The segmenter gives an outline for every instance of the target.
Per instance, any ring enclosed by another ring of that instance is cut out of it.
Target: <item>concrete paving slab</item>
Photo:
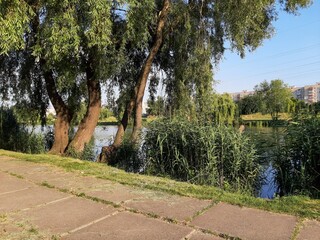
[[[10,216],[6,214],[1,214],[0,217],[0,238],[1,240],[3,235],[4,236],[8,234],[8,233],[15,232],[19,232],[20,230],[18,226],[14,224],[13,224],[12,220]]]
[[[261,240],[279,240],[290,239],[296,224],[296,218],[292,216],[281,214],[277,214],[259,210],[235,206],[223,203],[220,203],[213,207],[201,215],[195,218],[191,223],[202,228],[211,230],[215,232],[227,234],[235,237],[239,237],[244,239]]]
[[[25,189],[34,186],[33,184],[29,183],[26,181],[10,175],[6,173],[0,172],[0,196],[4,194],[8,194],[8,193]]]
[[[9,162],[13,160],[17,160],[15,158],[7,156],[0,156],[0,165],[2,161],[3,162]]]
[[[320,222],[316,221],[306,220],[308,221],[303,222],[303,225],[302,229],[301,229],[297,239],[300,240],[320,240]]]
[[[59,188],[65,188],[72,191],[79,191],[84,192],[89,189],[94,189],[101,186],[108,186],[113,183],[106,180],[101,180],[93,177],[81,176],[80,176],[75,173],[68,172],[59,178],[47,180],[49,183]]]
[[[111,202],[118,204],[122,203],[126,201],[134,199],[136,196],[136,195],[128,191],[121,191],[121,189],[117,190],[119,191],[108,190],[102,191],[103,190],[97,191],[89,191],[84,193],[88,196],[94,197]]]
[[[98,186],[112,184],[112,182],[107,180],[101,180],[93,177],[83,176],[79,175],[78,173],[68,172],[51,166],[35,164],[36,163],[28,163],[25,165],[17,165],[20,163],[14,162],[10,162],[10,167],[6,166],[6,171],[22,176],[27,179],[36,183],[41,183],[46,182],[51,185],[60,188],[71,190],[81,190],[89,188],[93,188],[94,189]]]
[[[173,224],[170,224],[159,220],[146,217],[142,215],[125,212],[123,212],[83,229],[61,239],[78,240],[97,240],[101,239],[124,240],[157,240],[162,239],[178,240],[182,239],[192,231],[190,228]]]
[[[33,187],[28,189],[8,194],[2,195],[0,197],[0,214],[5,213],[11,211],[20,210],[43,204],[70,196],[70,195],[42,187]]]
[[[27,165],[21,165],[18,163],[13,163],[13,166],[10,168],[6,167],[6,171],[22,176],[27,179],[36,182],[41,182],[47,179],[55,179],[61,177],[65,176],[64,175],[68,176],[66,172],[64,171],[58,170],[54,168],[50,168],[49,166],[36,164],[32,163],[28,163]],[[69,175],[74,177],[74,174]]]
[[[108,183],[110,184],[105,184],[97,185],[93,188],[85,189],[84,193],[89,196],[94,197],[115,203],[119,204],[131,200],[141,198],[143,197],[143,191],[135,190],[137,189],[130,187],[132,188],[116,183]]]
[[[96,220],[111,214],[112,213],[118,210],[110,206],[89,200],[81,198],[76,197],[72,197],[58,202],[33,209],[23,212],[20,217],[23,217],[23,219],[28,219],[31,223],[35,225],[41,230],[47,230],[54,234],[61,234],[72,230],[88,224]]]
[[[0,157],[0,170],[4,171],[5,169],[9,169],[16,168],[20,166],[30,166],[30,164],[36,164],[34,163],[25,161],[9,157],[1,156]]]
[[[160,198],[147,198],[134,200],[129,202],[125,203],[125,205],[131,208],[136,209],[140,211],[150,213],[154,213],[161,216],[170,218],[175,219],[181,221],[187,221],[191,219],[197,212],[209,206],[211,201],[206,200],[202,200],[191,198],[185,197],[181,197],[169,195],[165,195],[164,197]]]
[[[208,234],[205,234],[201,232],[197,232],[193,233],[189,238],[186,239],[191,240],[224,240],[224,239],[219,237]]]

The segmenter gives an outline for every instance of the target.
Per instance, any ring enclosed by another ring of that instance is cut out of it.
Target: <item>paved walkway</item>
[[[130,187],[109,181],[67,172],[55,167],[43,164],[36,164],[0,156],[0,239],[81,239],[85,240],[114,239],[148,239],[152,240],[161,239],[221,240],[226,239],[278,240],[289,239],[306,239],[315,240],[320,239],[320,222],[307,220],[302,221],[293,216],[271,213],[259,210],[247,208],[242,208],[228,204],[177,196],[168,195],[164,193]]]

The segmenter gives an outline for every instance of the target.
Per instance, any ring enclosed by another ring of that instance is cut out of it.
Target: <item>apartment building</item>
[[[247,96],[253,95],[254,93],[254,91],[250,91],[244,90],[241,92],[231,93],[230,96],[232,97],[233,101],[237,102],[238,101]]]
[[[292,91],[294,98],[301,100],[307,103],[312,104],[310,103],[320,102],[320,82],[315,83],[317,84],[311,85],[307,85],[303,87],[296,87],[294,86],[290,87],[291,92]],[[241,92],[231,93],[230,94],[230,95],[235,102],[236,102],[245,97],[246,96],[253,95],[255,91],[249,91],[245,90]]]
[[[303,87],[295,88],[292,89],[293,94],[295,98],[303,101],[306,103],[311,103],[320,102],[320,82],[317,83],[313,85],[307,85]]]

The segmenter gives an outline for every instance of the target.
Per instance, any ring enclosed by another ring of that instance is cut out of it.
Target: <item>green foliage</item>
[[[166,112],[166,106],[165,99],[162,97],[158,96],[157,99],[149,99],[147,102],[148,107],[147,110],[146,109],[148,115],[161,116],[165,116]]]
[[[216,124],[222,124],[231,125],[233,122],[235,117],[236,107],[235,103],[234,102],[229,94],[220,94],[222,95],[216,94],[215,93],[214,98],[213,108],[211,113],[212,117],[212,121]]]
[[[84,149],[82,152],[75,151],[75,150],[69,147],[66,152],[65,155],[73,158],[77,158],[83,160],[93,161],[95,160],[94,145],[95,140],[93,136],[88,144],[85,144]]]
[[[259,85],[255,87],[255,92],[260,102],[260,112],[265,113],[270,113],[273,120],[278,120],[280,112],[288,112],[288,107],[291,103],[292,93],[288,87],[283,81],[278,79],[279,80],[272,80],[269,84],[266,80]]]
[[[149,39],[150,39],[150,26],[154,25],[156,22],[155,1],[153,0],[128,0],[126,2],[128,10],[126,14],[127,24],[127,30],[124,36],[124,42],[129,42],[138,49],[142,49],[146,47]]]
[[[101,121],[105,121],[104,120],[113,116],[113,112],[107,107],[103,107],[100,112],[99,120]]]
[[[169,176],[175,179],[200,184],[206,184],[236,191],[247,191],[252,193],[258,183],[260,171],[255,150],[250,142],[248,138],[233,129],[222,126],[217,127],[205,126],[200,126],[191,122],[178,122],[156,121],[150,124],[145,136],[144,148],[146,152],[147,166],[146,171],[149,173],[164,176]]]
[[[280,0],[280,3],[285,6],[284,7],[285,10],[291,13],[297,13],[298,9],[299,8],[303,7],[307,7],[312,4],[313,1],[311,0]]]
[[[25,46],[25,42],[23,38],[26,31],[29,31],[29,28],[28,24],[31,18],[34,14],[31,8],[25,1],[15,0],[0,0],[0,40],[1,38],[0,45],[0,55],[5,54],[9,52],[14,49],[23,49]]]
[[[128,140],[130,139],[124,139],[124,140],[121,146],[115,150],[115,151],[111,156],[111,158],[109,164],[116,167],[124,170],[128,172],[132,172],[139,173],[143,171],[145,163],[144,164],[144,159],[142,155],[142,153],[139,149],[139,145],[133,143]]]
[[[283,141],[280,142],[278,147],[277,156],[275,157],[273,165],[276,170],[276,180],[279,186],[281,195],[294,194],[304,194],[319,198],[320,196],[320,162],[319,164],[320,156],[320,119],[316,117],[306,117],[297,119],[288,126]]]
[[[239,113],[241,115],[245,115],[257,113],[259,112],[259,99],[257,95],[249,95],[251,96],[247,96],[239,100],[241,101],[237,102]]]
[[[7,109],[1,108],[0,111],[0,148],[8,150],[18,151],[26,153],[41,153],[45,152],[44,139],[42,135],[38,135],[33,133],[29,133],[27,129],[23,126],[18,124],[16,117],[11,109]]]
[[[77,126],[81,121],[85,115],[87,110],[87,106],[86,108],[87,103],[86,102],[82,102],[79,104],[78,102],[77,112],[73,118],[71,124],[73,126]]]

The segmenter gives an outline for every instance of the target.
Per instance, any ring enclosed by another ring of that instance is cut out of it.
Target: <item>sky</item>
[[[300,9],[297,16],[281,11],[276,22],[274,22],[275,34],[271,39],[265,40],[261,46],[253,52],[248,53],[243,60],[235,53],[228,51],[226,52],[223,60],[215,71],[215,78],[218,82],[214,87],[218,93],[231,92],[239,92],[245,90],[253,90],[253,87],[265,80],[270,81],[274,79],[280,79],[290,86],[301,86],[313,84],[320,81],[320,0],[314,0],[313,5],[306,9]]]

